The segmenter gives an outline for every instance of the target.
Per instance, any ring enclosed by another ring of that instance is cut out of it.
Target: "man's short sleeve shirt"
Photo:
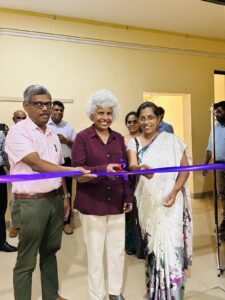
[[[8,155],[10,166],[10,174],[35,174],[35,172],[26,164],[21,160],[26,156],[31,153],[36,152],[39,154],[40,158],[47,161],[58,165],[62,164],[63,160],[61,150],[61,146],[58,137],[47,127],[44,133],[28,116],[25,120],[21,121],[16,124],[10,129],[6,139],[6,151]],[[62,185],[62,178],[53,178],[55,179],[40,180],[36,181],[16,182],[12,183],[12,193],[27,193],[31,194],[38,193],[43,193],[51,191],[58,188]]]

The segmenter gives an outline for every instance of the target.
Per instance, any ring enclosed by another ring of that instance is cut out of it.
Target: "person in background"
[[[125,241],[125,248],[126,252],[128,255],[137,254],[137,231],[135,228],[136,224],[135,223],[135,215],[133,215],[137,212],[136,207],[136,202],[134,202],[134,206],[132,211],[131,212],[126,214],[126,220]],[[140,132],[139,121],[137,116],[137,112],[131,111],[125,116],[125,124],[129,132],[129,133],[124,137],[126,148],[130,139],[135,138],[140,135],[141,131]],[[136,176],[129,176],[129,182],[132,189],[134,190],[136,182]]]
[[[215,126],[215,163],[225,163],[225,101],[222,101],[214,104],[214,112],[217,122]],[[221,239],[225,240],[225,169],[217,169],[216,172],[217,193],[221,201],[222,207],[222,221],[218,228],[218,232]],[[213,145],[212,144],[212,131],[209,137],[207,149],[205,157],[204,164],[208,164],[212,158]],[[205,170],[201,173],[205,176],[207,175],[207,170]]]
[[[25,112],[22,110],[18,110],[14,112],[13,117],[12,119],[15,124],[22,120],[26,119],[26,117],[27,117]]]
[[[5,183],[1,183],[0,186],[0,251],[7,252],[13,252],[17,251],[17,248],[9,244],[6,240],[6,230],[5,215],[7,207],[7,184]],[[6,171],[5,169],[7,166],[7,161],[5,153],[5,133],[7,130],[5,124],[0,124],[0,174],[1,176],[6,175]]]
[[[128,113],[125,118],[125,124],[129,132],[124,138],[125,142],[126,147],[130,139],[139,136],[141,132],[140,133],[139,122],[137,117],[137,113],[133,111],[132,111]]]
[[[169,299],[180,300],[184,298],[185,276],[185,271],[191,263],[192,253],[192,232],[191,201],[188,188],[185,184],[189,176],[188,172],[175,172],[171,173],[162,173],[148,174],[140,176],[135,192],[135,196],[137,201],[139,220],[145,245],[146,267],[146,283],[147,293],[145,299],[149,300],[154,299]],[[160,115],[157,106],[151,102],[144,102],[138,108],[137,113],[142,133],[138,138],[138,148],[134,139],[131,139],[128,145],[128,152],[129,168],[132,170],[143,170],[153,168],[159,168],[177,166],[187,166],[188,162],[186,154],[186,144],[173,134],[165,132],[159,132],[158,127],[160,120]]]
[[[79,210],[85,244],[86,244],[88,260],[88,272],[89,294],[90,300],[101,300],[105,299],[105,290],[104,267],[103,262],[104,252],[106,252],[107,269],[108,277],[108,291],[110,300],[124,300],[122,294],[125,250],[124,252],[125,240],[125,213],[132,210],[133,195],[126,180],[122,176],[113,177],[98,177],[87,183],[81,183],[78,178],[77,190],[75,200],[75,209]],[[108,90],[103,89],[97,91],[91,95],[88,101],[86,109],[87,114],[93,124],[77,134],[72,149],[72,166],[81,166],[94,172],[114,172],[121,169],[121,162],[126,160],[126,151],[123,137],[118,133],[111,129],[112,122],[118,117],[119,111],[117,100],[113,94]]]
[[[63,229],[63,222],[68,216],[70,209],[66,186],[63,179],[59,177],[58,178],[13,182],[12,185],[12,191],[15,195],[15,201],[12,212],[12,219],[15,227],[19,234],[18,254],[16,263],[13,273],[14,294],[15,300],[32,300],[32,275],[36,266],[37,254],[40,253],[40,266],[42,293],[42,299],[63,300],[58,293],[59,286],[58,281],[56,252],[60,249]],[[25,89],[23,106],[28,115],[26,119],[19,122],[10,128],[6,141],[6,151],[8,155],[10,166],[10,174],[33,174],[47,172],[56,172],[81,171],[85,174],[79,176],[80,181],[90,180],[96,176],[86,173],[90,172],[82,168],[74,168],[61,166],[63,160],[60,143],[57,136],[47,125],[51,113],[52,105],[52,100],[51,95],[45,87],[38,85],[31,85]]]
[[[164,115],[165,115],[165,111],[164,108],[160,107],[158,107],[158,109],[160,117],[160,122],[158,126],[159,130],[159,132],[161,132],[165,131],[169,133],[174,133],[174,129],[173,129],[172,125],[169,124],[163,121]]]
[[[0,123],[0,131],[2,131],[5,137],[6,137],[9,130],[9,129],[8,125],[4,124],[5,123]]]
[[[18,110],[13,113],[12,121],[13,120],[15,124],[22,120],[26,119],[26,113],[22,110]],[[13,225],[11,218],[10,220],[9,233],[9,237],[11,238],[15,238],[17,236],[17,232]],[[12,208],[14,203],[14,196],[11,192],[11,200],[10,204],[11,210],[12,212]],[[11,191],[11,183],[9,186],[9,190]]]
[[[61,144],[63,157],[64,157],[64,162],[63,166],[71,166],[71,150],[76,134],[76,133],[71,124],[68,123],[63,120],[64,112],[64,108],[65,110],[64,104],[60,101],[53,101],[53,106],[50,119],[49,120],[48,125],[58,136]],[[72,210],[71,210],[68,218],[64,223],[64,232],[69,235],[73,233],[73,227],[70,225],[71,221],[71,214]],[[71,203],[72,189],[72,177],[65,177],[68,192],[68,196],[70,200],[70,205],[72,209]]]

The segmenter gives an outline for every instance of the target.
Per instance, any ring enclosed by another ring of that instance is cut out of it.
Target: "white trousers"
[[[111,215],[105,216],[85,215],[80,213],[80,217],[82,225],[84,240],[87,248],[88,266],[88,279],[90,300],[103,300],[106,294],[105,290],[104,269],[103,263],[104,251],[106,251],[106,256],[108,284],[108,293],[112,295],[118,295],[121,293],[123,285],[124,262],[125,256],[125,214]]]

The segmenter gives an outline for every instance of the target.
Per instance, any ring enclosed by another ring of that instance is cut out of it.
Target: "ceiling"
[[[199,0],[0,0],[0,8],[5,8],[23,10],[63,16],[100,21],[113,23],[130,26],[144,27],[147,28],[188,34],[225,39],[225,6],[210,3]]]

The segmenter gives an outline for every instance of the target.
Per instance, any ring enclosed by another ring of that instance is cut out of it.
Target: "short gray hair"
[[[50,92],[43,86],[39,85],[31,85],[29,86],[28,86],[24,92],[24,101],[29,102],[31,101],[33,96],[38,95],[48,95],[50,99],[52,99],[51,96]]]
[[[117,101],[117,98],[113,95],[111,91],[106,89],[102,89],[94,92],[89,98],[87,102],[86,108],[86,112],[89,118],[93,115],[98,107],[107,108],[111,108],[113,112],[113,120],[115,120],[119,115],[119,105]]]

